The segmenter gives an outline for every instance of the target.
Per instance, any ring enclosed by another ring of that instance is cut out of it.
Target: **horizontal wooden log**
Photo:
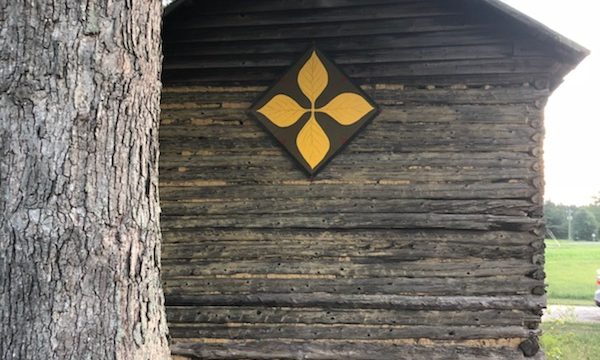
[[[523,79],[527,79],[532,73],[541,72],[541,68],[552,71],[556,64],[547,58],[511,58],[505,59],[452,60],[422,63],[395,63],[367,64],[353,64],[344,66],[343,70],[352,78],[360,79],[371,78],[399,78],[449,76],[457,78],[464,75],[467,80],[474,76],[485,77],[490,74],[524,75]],[[258,83],[275,80],[287,67],[276,67],[228,68],[226,72],[219,68],[207,69],[166,69],[162,76],[165,82],[189,81],[193,80],[199,83],[206,82],[225,82],[229,81],[242,82],[256,81]]]
[[[377,171],[369,178],[386,178],[390,173],[396,175],[400,181],[404,175],[430,175],[430,181],[434,181],[437,174],[449,175],[463,174],[467,176],[485,175],[491,177],[495,175],[499,178],[522,178],[528,176],[534,176],[532,172],[538,171],[538,159],[528,153],[513,153],[519,155],[521,159],[497,157],[492,153],[489,159],[470,159],[470,154],[450,153],[437,159],[416,159],[416,154],[395,154],[391,156],[383,153],[374,153],[344,152],[344,156],[331,163],[335,168],[344,174],[339,174],[332,170],[328,176],[333,178],[345,174],[349,177],[354,174],[361,174]],[[193,169],[200,173],[207,168],[214,168],[216,180],[220,177],[217,172],[220,169],[243,169],[251,172],[255,168],[267,172],[280,169],[280,174],[295,169],[289,166],[289,161],[283,149],[275,149],[270,151],[252,151],[227,156],[219,150],[200,150],[193,152],[186,150],[179,153],[161,155],[161,168],[166,170],[172,168],[175,174],[168,174],[174,178],[178,176],[189,177],[184,173],[193,173]],[[202,178],[207,175],[197,174]],[[496,172],[505,172],[497,175]],[[451,155],[457,155],[454,159]]]
[[[453,104],[451,105],[472,104],[496,105],[501,104],[513,106],[516,104],[526,104],[535,105],[537,102],[546,100],[550,93],[548,89],[543,89],[539,90],[529,86],[503,87],[493,87],[486,89],[475,89],[469,88],[461,89],[445,88],[423,89],[411,89],[398,92],[393,86],[389,90],[384,83],[380,85],[375,84],[369,88],[369,86],[363,86],[376,101],[395,100],[399,100],[406,104],[415,104],[442,105]],[[433,106],[432,111],[440,109]],[[537,109],[539,115],[541,110]]]
[[[392,172],[397,175],[403,173],[411,173],[417,176],[430,176],[430,181],[437,173],[452,174],[468,174],[503,172],[507,173],[497,175],[501,177],[511,173],[532,176],[528,171],[537,170],[538,158],[531,154],[518,152],[511,153],[507,152],[463,153],[456,152],[440,153],[399,153],[391,154],[383,152],[361,152],[355,151],[344,151],[342,156],[330,164],[341,171],[349,178],[353,171],[360,172],[378,171],[370,177],[385,177],[385,172]],[[226,170],[226,167],[242,167],[250,172],[253,167],[259,167],[268,172],[270,168],[284,172],[295,169],[289,166],[289,160],[286,155],[285,150],[278,147],[268,150],[248,149],[244,151],[237,149],[228,154],[225,149],[206,149],[199,146],[189,150],[171,149],[160,157],[160,167],[164,169],[175,168],[175,172],[184,173],[198,167],[198,172],[202,172],[202,168],[211,167],[215,170],[219,168]],[[337,172],[332,170],[330,176],[335,176]],[[186,167],[184,171],[176,169]]]
[[[429,135],[422,133],[403,134],[378,131],[367,128],[348,144],[356,152],[361,152],[369,149],[373,152],[383,152],[387,151],[402,152],[432,151],[439,152],[451,150],[451,152],[478,152],[485,152],[498,151],[531,152],[535,147],[540,145],[536,134],[527,131],[518,136],[520,134],[510,131],[504,131],[498,134],[498,138],[491,135],[475,137],[463,133],[457,134],[441,134],[437,137],[433,134]],[[228,136],[237,136],[237,138],[223,138],[228,129],[223,129],[223,133],[208,132],[195,128],[178,128],[174,129],[164,129],[163,138],[181,139],[183,143],[196,141],[202,148],[211,149],[215,148],[220,149],[224,148],[226,144],[231,144],[233,148],[244,149],[263,148],[267,146],[271,148],[278,146],[273,136],[261,130],[251,131],[237,131],[233,129]]]
[[[374,120],[366,129],[375,135],[384,135],[388,131],[396,131],[400,133],[395,135],[400,139],[407,137],[423,137],[427,135],[440,138],[446,140],[450,140],[455,136],[468,135],[488,138],[492,134],[499,138],[507,137],[526,136],[532,136],[536,129],[528,125],[525,117],[518,123],[503,123],[497,124],[492,121],[483,121],[477,124],[468,122],[464,123],[460,121],[440,123],[424,122],[414,122],[406,123],[397,121],[391,122]],[[207,136],[236,137],[247,137],[256,135],[238,135],[242,132],[255,132],[264,133],[255,121],[250,121],[208,124],[208,126],[195,117],[191,118],[197,120],[186,124],[164,124],[161,128],[161,136],[165,137],[172,136],[170,133],[177,130],[190,132],[201,131],[201,133],[191,135],[196,136],[202,135]],[[331,120],[317,114],[317,118],[324,123]],[[299,119],[302,124],[305,117]],[[244,110],[238,109],[236,111]]]
[[[526,358],[517,346],[524,338],[513,338],[502,341],[491,339],[472,340],[461,342],[443,340],[413,341],[409,343],[398,340],[377,341],[373,340],[365,341],[356,341],[330,340],[324,341],[287,339],[279,340],[272,339],[266,340],[240,340],[220,339],[216,341],[209,339],[191,339],[186,342],[179,340],[171,346],[171,351],[175,354],[197,357],[203,359],[239,359],[243,358],[262,359],[300,359],[309,357],[315,360],[335,360],[339,359],[360,360],[411,360],[415,359],[446,360],[450,359],[473,360],[487,359],[492,360],[525,359],[539,360],[543,359],[542,351],[535,356]]]
[[[396,116],[392,118],[389,110],[384,109],[383,113],[373,121],[367,129],[375,131],[388,130],[401,131],[419,136],[419,132],[425,129],[432,132],[432,136],[440,135],[444,138],[458,131],[464,131],[473,135],[478,135],[482,131],[494,133],[498,130],[501,137],[506,131],[525,131],[540,130],[541,122],[525,114],[519,117],[515,117],[505,121],[496,117],[487,118],[479,117],[473,111],[471,120],[463,118],[447,117],[442,113],[437,114],[430,111],[427,119],[423,116],[425,112],[414,116],[409,112],[396,112]],[[235,132],[245,131],[250,132],[261,130],[256,121],[241,110],[227,111],[211,110],[178,109],[174,111],[170,110],[163,115],[163,125],[164,129],[178,128],[203,130],[209,135],[222,135],[223,130],[231,130]],[[195,103],[178,106],[197,106]],[[324,118],[319,118],[324,122],[328,120]],[[301,124],[304,119],[300,118]]]
[[[541,136],[538,129],[526,124],[527,118],[522,118],[522,124],[499,124],[495,125],[490,122],[480,124],[449,122],[434,124],[428,122],[408,123],[393,123],[376,120],[362,131],[351,143],[348,152],[439,152],[443,151],[464,152],[507,152],[530,151],[540,145]],[[203,154],[208,155],[206,151],[217,149],[229,149],[236,152],[248,152],[266,149],[279,148],[272,136],[258,126],[257,122],[245,120],[242,124],[221,123],[203,126],[203,120],[183,120],[189,123],[182,126],[170,124],[161,126],[161,143],[166,152],[190,150],[195,148]],[[192,114],[188,114],[185,119],[195,119]],[[467,160],[468,155],[464,155]]]
[[[376,120],[362,131],[360,138],[375,138],[379,141],[396,141],[411,144],[422,140],[432,144],[449,143],[463,141],[470,143],[476,143],[485,140],[501,143],[514,143],[517,141],[524,142],[540,132],[526,125],[499,124],[501,125],[488,124],[477,126],[470,124],[445,124],[445,126],[433,127],[429,124],[378,123]],[[235,138],[242,142],[247,138],[259,138],[263,139],[272,138],[270,134],[258,127],[256,123],[246,122],[247,126],[226,126],[214,125],[209,127],[203,126],[181,126],[163,125],[160,130],[162,138],[172,137],[183,138],[191,137],[220,138]]]
[[[259,3],[249,3],[243,0],[227,0],[208,4],[201,2],[192,2],[184,4],[184,9],[191,12],[198,11],[205,15],[218,14],[225,14],[252,13],[257,12],[262,13],[275,11],[306,10],[323,10],[333,8],[342,8],[371,5],[395,3],[395,4],[414,3],[414,0],[372,0],[368,1],[364,0],[330,0],[326,2],[312,0],[290,3],[283,0],[269,0]],[[183,11],[183,16],[187,13]],[[174,18],[179,20],[179,17]]]
[[[374,145],[375,149],[368,151],[365,147],[369,140],[374,141],[370,134],[361,135],[328,164],[329,171],[321,171],[320,180],[331,179],[381,179],[414,180],[414,182],[434,182],[439,179],[460,180],[460,175],[464,173],[464,181],[473,181],[482,176],[490,179],[531,178],[541,175],[539,159],[536,150],[540,144],[533,140],[524,141],[520,144],[507,144],[499,145],[501,152],[508,153],[507,147],[529,147],[532,151],[515,151],[512,158],[499,156],[491,151],[474,151],[464,150],[448,151],[436,159],[428,158],[426,153],[421,160],[417,151],[426,149],[424,144],[416,151],[395,152],[392,156],[380,146]],[[238,142],[236,147],[231,149],[231,153],[227,155],[225,145],[217,146],[218,139],[205,139],[185,138],[179,146],[167,147],[166,154],[161,154],[160,167],[169,178],[194,178],[195,173],[200,178],[210,178],[205,172],[215,173],[215,180],[225,177],[249,178],[253,172],[256,179],[284,179],[287,175],[300,180],[293,172],[298,169],[296,161],[289,161],[292,159],[284,148],[274,143],[275,139],[269,139]],[[396,145],[410,149],[419,146],[416,141],[411,144],[405,142]],[[472,142],[464,144],[465,148],[484,146],[483,141],[478,144]],[[476,157],[483,154],[489,154],[488,160]],[[437,146],[448,146],[439,141]],[[249,174],[234,174],[245,171]],[[192,147],[196,139],[198,146]],[[235,141],[223,141],[230,144]],[[274,176],[268,176],[274,172]]]
[[[330,22],[351,21],[365,19],[391,19],[447,15],[457,15],[457,11],[442,7],[436,7],[435,4],[422,2],[415,3],[408,2],[400,6],[396,3],[392,4],[378,4],[377,0],[373,3],[343,7],[315,8],[275,11],[270,8],[266,8],[259,12],[249,12],[241,11],[234,13],[207,14],[203,11],[207,8],[192,7],[178,18],[178,21],[167,25],[169,31],[190,28],[208,28],[237,27],[265,25],[300,24]],[[193,19],[201,14],[203,22],[191,21],[185,21],[185,19]]]
[[[455,244],[490,246],[517,246],[534,245],[544,240],[533,233],[506,231],[482,231],[421,229],[417,230],[405,230],[401,231],[385,229],[355,230],[348,230],[338,229],[334,230],[320,229],[253,229],[249,228],[239,229],[201,228],[197,229],[181,229],[165,231],[163,239],[167,243],[194,244],[200,242],[223,242],[259,242],[263,241],[275,243],[296,241],[300,243],[310,242],[328,244],[335,247],[337,243],[360,246],[364,246],[367,251],[371,242],[375,251],[381,250],[378,246],[409,246],[413,243],[418,244],[447,244],[451,246]]]
[[[501,247],[496,244],[478,243],[475,247],[468,240],[463,243],[456,240],[449,242],[434,242],[413,240],[380,239],[377,233],[370,236],[366,235],[362,238],[346,238],[342,235],[334,241],[330,239],[325,242],[310,241],[305,239],[294,240],[280,239],[267,241],[263,240],[204,240],[202,234],[194,236],[195,232],[191,232],[188,236],[181,232],[165,231],[167,239],[187,240],[186,242],[166,243],[163,247],[163,258],[194,259],[267,259],[314,258],[371,257],[392,258],[401,261],[410,261],[427,258],[438,258],[443,255],[450,259],[455,259],[476,257],[489,259],[502,258],[518,258],[526,256],[539,250],[534,243],[524,244],[515,244],[506,239],[509,245]],[[264,233],[265,237],[269,237],[269,233]],[[192,239],[197,239],[193,242],[188,242]],[[529,242],[525,238],[523,242]],[[203,233],[201,229],[197,232]]]
[[[171,323],[169,329],[170,335],[177,338],[207,337],[241,339],[271,339],[276,338],[309,339],[320,338],[344,340],[359,339],[379,339],[383,340],[400,339],[423,338],[446,340],[462,339],[513,338],[513,337],[526,338],[536,331],[519,326],[497,326],[493,327],[473,326],[447,326],[443,327],[432,325],[413,326],[377,325],[322,325],[313,324],[309,325],[299,324],[253,324],[239,323],[217,324],[191,324]]]
[[[543,280],[537,280],[522,276],[494,276],[469,279],[448,277],[444,278],[385,278],[335,279],[306,276],[306,278],[279,276],[279,278],[258,278],[250,277],[246,279],[230,278],[191,278],[181,279],[164,276],[163,288],[167,297],[173,295],[233,294],[292,293],[372,294],[408,295],[415,294],[447,296],[496,295],[529,295],[535,287],[544,286]]]
[[[383,129],[410,130],[414,131],[429,126],[429,130],[438,131],[448,127],[447,131],[467,129],[474,131],[485,129],[492,131],[499,129],[504,125],[509,129],[542,129],[541,113],[526,106],[520,107],[509,112],[505,106],[496,111],[491,107],[485,108],[476,106],[456,108],[456,109],[445,107],[424,108],[411,106],[394,108],[385,106],[373,123],[379,128]],[[208,109],[201,101],[168,105],[179,108],[175,109],[165,109],[162,118],[163,126],[173,126],[205,128],[207,132],[213,129],[218,130],[223,128],[232,129],[236,128],[250,130],[257,129],[257,122],[242,109],[250,104],[240,104],[227,103],[227,107],[235,105],[235,109],[222,109],[219,104],[215,104],[214,108]],[[468,111],[470,115],[463,115],[461,111]],[[213,104],[208,104],[211,108]],[[197,106],[201,108],[194,109]]]
[[[532,260],[514,259],[491,260],[483,259],[431,259],[400,262],[390,260],[386,262],[382,259],[364,258],[345,259],[335,262],[326,259],[320,260],[285,261],[263,260],[247,260],[222,262],[217,260],[205,259],[200,260],[192,259],[163,259],[163,273],[165,278],[170,278],[178,276],[234,276],[242,277],[271,274],[291,274],[314,275],[361,278],[392,277],[464,277],[506,276],[515,275],[525,276],[539,270],[539,265],[533,264]]]
[[[499,159],[478,162],[475,158],[470,162],[467,154],[459,154],[464,156],[463,161],[448,159],[448,164],[435,164],[433,159],[430,163],[426,160],[396,160],[392,157],[375,153],[361,153],[368,156],[352,156],[359,153],[348,153],[331,162],[332,169],[326,174],[327,178],[336,178],[340,180],[347,178],[359,180],[360,175],[367,175],[365,179],[387,178],[390,173],[399,180],[404,180],[403,176],[408,176],[416,182],[422,181],[433,182],[445,176],[449,176],[447,180],[460,180],[460,175],[465,175],[464,182],[481,176],[498,179],[523,178],[532,178],[537,176],[537,165],[539,160],[525,153],[516,153],[531,159],[521,160]],[[277,150],[266,153],[235,154],[236,156],[218,154],[219,151],[200,151],[193,154],[164,154],[160,168],[173,173],[165,174],[172,178],[200,178],[210,178],[203,173],[209,169],[216,174],[215,180],[234,171],[244,170],[250,173],[254,171],[263,171],[263,177],[268,179],[270,173],[279,170],[280,176],[298,168],[290,165],[290,161],[283,150]],[[239,175],[239,179],[250,175]]]
[[[363,166],[360,162],[353,165],[338,164],[331,161],[328,171],[320,173],[319,180],[324,181],[342,181],[350,179],[356,183],[362,182],[366,184],[380,180],[393,179],[399,185],[436,183],[443,179],[447,183],[490,182],[514,182],[521,181],[525,182],[540,175],[538,171],[528,167],[514,168],[497,167],[493,168],[473,169],[466,165],[461,168],[432,169],[427,166],[404,166],[398,167],[384,163],[372,163]],[[271,164],[265,159],[257,158],[252,165],[239,165],[223,163],[219,166],[189,166],[183,161],[159,167],[164,175],[161,180],[162,184],[172,186],[184,186],[185,181],[207,181],[250,182],[258,178],[264,181],[279,181],[283,180],[292,181],[301,181],[306,179],[306,175],[298,169],[298,165],[283,154],[277,162],[283,162],[279,165]]]
[[[358,164],[362,167],[366,167],[381,163],[392,168],[422,171],[438,171],[446,169],[461,171],[468,171],[474,169],[491,169],[498,168],[520,170],[531,168],[538,162],[538,158],[530,154],[510,152],[460,153],[431,152],[409,153],[404,154],[380,152],[360,152],[344,151],[344,155],[335,161],[335,165],[354,165]],[[191,148],[192,144],[190,143],[191,150],[176,150],[167,148],[165,153],[161,152],[160,166],[221,166],[225,164],[238,166],[259,164],[267,161],[277,168],[289,162],[283,158],[284,150],[277,149],[241,152],[232,153],[224,149],[214,150],[202,149],[201,144],[197,144],[196,148]]]
[[[388,239],[365,235],[363,239],[345,239],[341,236],[335,241],[319,241],[295,239],[259,240],[231,241],[201,240],[201,236],[194,243],[165,243],[162,247],[162,259],[223,259],[223,261],[248,259],[289,259],[312,258],[329,258],[336,259],[348,257],[368,257],[396,259],[398,261],[411,261],[428,258],[437,258],[444,256],[449,259],[480,258],[493,259],[531,257],[536,249],[529,244],[513,244],[502,246],[492,244],[478,243],[474,247],[472,243],[421,241],[416,239],[404,240]],[[166,235],[170,240],[171,234]]]
[[[227,214],[293,214],[311,209],[316,212],[365,213],[374,213],[378,212],[391,213],[430,213],[451,214],[449,213],[525,216],[530,212],[536,210],[538,205],[526,200],[427,200],[405,199],[340,199],[336,198],[326,199],[316,199],[307,204],[304,200],[295,198],[281,199],[267,197],[258,202],[249,201],[245,199],[213,199],[190,201],[177,201],[161,200],[162,214],[167,216],[180,215]]]
[[[365,36],[355,35],[322,37],[318,39],[318,47],[327,53],[334,53],[338,51],[355,51],[359,49],[365,52],[376,49],[430,48],[438,46],[454,46],[495,44],[506,39],[500,39],[489,31],[485,31],[480,27],[475,29],[461,29],[442,31],[404,33],[390,29],[382,33]],[[187,42],[185,46],[175,43],[168,42],[164,44],[164,52],[166,57],[177,55],[227,55],[301,53],[312,45],[312,40],[305,38],[281,39],[272,39],[264,40],[255,37],[251,40],[247,40],[224,42]]]
[[[356,183],[351,180],[330,182],[317,180],[311,181],[272,181],[259,185],[228,184],[224,182],[200,182],[179,187],[161,186],[161,198],[172,200],[178,200],[199,198],[206,199],[240,198],[261,199],[266,195],[273,198],[293,198],[304,197],[308,199],[323,198],[331,198],[331,194],[335,194],[339,198],[349,197],[354,198],[413,199],[529,199],[539,191],[528,184],[519,182],[497,183],[479,183],[451,184],[435,183],[424,185],[408,185],[404,182],[395,183],[391,178],[389,181],[365,182]]]
[[[167,311],[167,320],[172,323],[208,323],[223,324],[231,322],[238,323],[269,323],[334,324],[339,323],[348,324],[383,325],[387,324],[400,325],[420,325],[427,324],[432,318],[436,318],[437,323],[441,326],[455,326],[466,325],[489,326],[497,325],[504,326],[535,326],[541,321],[538,315],[526,310],[487,310],[465,311],[457,310],[440,312],[436,310],[374,309],[363,309],[359,311],[352,309],[253,307],[212,306],[168,306]]]
[[[473,159],[473,165],[478,165],[477,157],[486,156],[497,156],[495,164],[512,166],[508,153],[518,156],[524,156],[518,152],[524,152],[539,155],[533,150],[540,146],[541,136],[532,128],[515,126],[511,129],[506,129],[495,132],[493,128],[484,128],[477,130],[463,131],[455,126],[446,126],[445,132],[440,125],[440,130],[430,133],[404,130],[411,125],[398,126],[383,130],[379,123],[373,123],[362,132],[343,150],[346,155],[339,158],[339,163],[350,163],[354,161],[360,161],[359,157],[367,157],[402,164],[401,160],[413,161],[412,165],[433,165],[427,153],[444,153],[447,158],[451,157],[455,159],[454,164],[458,164],[459,158],[463,159],[463,164],[469,165],[469,159]],[[171,160],[177,160],[173,153],[186,156],[200,155],[210,160],[212,156],[227,156],[227,150],[241,158],[250,157],[281,156],[284,152],[274,138],[263,130],[258,128],[235,128],[230,126],[212,127],[165,127],[161,139],[165,153],[160,164],[166,164]],[[423,152],[423,159],[416,158]],[[534,161],[538,159],[532,156],[529,160]],[[249,165],[247,160],[243,165]]]
[[[538,157],[542,152],[541,147],[538,139],[512,139],[494,140],[492,136],[481,139],[462,139],[463,141],[456,140],[449,142],[437,141],[430,139],[420,139],[423,141],[412,141],[406,140],[401,142],[393,141],[376,141],[376,138],[367,132],[362,132],[341,151],[356,152],[370,152],[417,153],[422,151],[445,152],[476,153],[501,151],[530,153]],[[238,139],[226,139],[202,136],[181,138],[175,137],[161,137],[161,143],[173,150],[182,149],[186,151],[190,150],[190,144],[197,143],[200,150],[221,150],[229,148],[233,154],[244,152],[281,149],[281,147],[274,138],[261,133],[261,137]],[[179,141],[180,145],[170,145]]]
[[[426,184],[444,179],[446,184],[456,183],[461,184],[467,182],[525,182],[539,175],[537,171],[526,169],[510,169],[500,168],[476,171],[472,170],[420,171],[413,169],[401,169],[377,166],[362,167],[358,164],[354,166],[339,166],[331,162],[328,171],[320,173],[319,180],[324,181],[343,181],[349,178],[356,182],[372,183],[380,179],[392,179],[400,185],[407,184]],[[192,186],[207,181],[220,181],[234,183],[252,183],[255,179],[279,181],[283,179],[301,181],[306,179],[306,174],[299,169],[297,164],[286,157],[283,158],[288,162],[278,167],[242,166],[194,167],[161,167],[162,176],[160,185],[169,186]],[[312,204],[305,203],[304,210]],[[287,173],[282,177],[281,172]],[[380,211],[385,212],[381,207]]]
[[[238,120],[217,120],[210,118],[204,119],[195,117],[189,113],[185,118],[175,117],[165,121],[164,128],[173,128],[177,127],[202,129],[206,133],[197,137],[200,141],[189,140],[184,137],[179,144],[166,137],[162,138],[166,145],[166,156],[175,151],[179,152],[183,150],[195,151],[202,155],[211,155],[210,149],[206,149],[203,139],[205,139],[210,143],[211,132],[215,130],[216,134],[221,134],[227,130],[236,129],[238,132],[244,130],[251,132],[257,131],[257,124],[250,119]],[[471,127],[471,132],[477,128],[481,130],[494,131],[502,125],[516,130],[527,131],[540,130],[529,124],[524,124],[527,119],[515,119],[513,123],[508,124],[500,122],[495,126],[489,126],[479,123],[450,124],[441,122],[421,121],[414,123],[415,127],[411,133],[418,129],[424,129],[426,124],[432,127],[449,127],[448,131],[445,135]],[[367,128],[366,136],[372,138],[371,129],[383,129],[401,131],[411,126],[411,122],[387,122],[383,119],[378,119]],[[248,155],[274,155],[273,150],[267,151],[270,144],[264,144],[262,148],[254,149],[250,145],[243,149],[243,143],[231,150],[237,152],[239,156]],[[345,151],[352,154],[360,152],[378,155],[377,148],[369,149],[362,147],[361,151],[356,151],[352,149]],[[423,157],[422,161],[426,161],[430,157],[443,155],[427,149],[422,149]],[[500,150],[496,151],[497,155],[518,156],[513,152],[508,152]],[[392,156],[395,154],[384,153],[379,156]],[[232,140],[226,138],[227,134],[223,134],[223,141]],[[493,154],[478,154],[482,156],[493,156]],[[469,154],[472,158],[476,158],[477,154]],[[436,131],[432,136],[441,133]],[[405,154],[401,158],[408,158]],[[518,120],[519,124],[515,124]]]
[[[358,134],[357,138],[353,139],[342,151],[346,153],[378,153],[387,152],[404,154],[417,153],[423,151],[463,153],[469,154],[500,151],[531,154],[539,157],[543,152],[539,140],[533,139],[525,141],[511,140],[492,142],[490,138],[475,141],[471,140],[467,143],[456,141],[443,143],[431,141],[425,144],[414,141],[401,143],[392,141],[382,142],[377,142],[368,134]],[[265,151],[281,151],[281,147],[274,138],[264,138],[246,139],[242,142],[238,139],[222,139],[199,136],[179,139],[175,137],[161,139],[161,143],[172,152],[177,151],[206,151],[210,152],[231,149],[231,154],[247,153]],[[193,143],[198,144],[195,149]]]
[[[501,43],[451,46],[441,46],[432,48],[408,49],[373,49],[368,51],[356,50],[337,51],[327,54],[336,64],[341,65],[373,63],[372,64],[391,62],[420,62],[477,59],[496,59],[514,56],[514,44],[499,42]],[[261,67],[290,66],[303,54],[301,53],[247,54],[242,58],[225,55],[191,55],[172,53],[163,65],[167,69],[192,69]],[[534,53],[519,55],[524,58],[541,55]]]
[[[161,216],[161,222],[164,229],[195,227],[218,227],[233,228],[237,227],[252,228],[330,228],[367,229],[374,228],[397,229],[407,229],[432,228],[451,229],[496,230],[501,229],[527,231],[531,230],[541,225],[541,219],[518,216],[508,216],[477,214],[448,214],[396,213],[371,213],[367,214],[353,213],[311,213],[283,214],[238,214],[234,216],[228,215],[207,214],[196,216]]]
[[[429,87],[433,86],[438,87],[471,86],[469,87],[482,87],[490,85],[497,86],[513,86],[525,84],[543,83],[549,84],[551,75],[546,72],[522,73],[504,73],[474,74],[452,75],[411,76],[367,77],[357,77],[352,79],[354,82],[364,84],[376,84],[384,82],[392,82],[404,84],[408,86]],[[224,80],[209,79],[204,76],[191,76],[194,74],[180,75],[171,78],[166,72],[162,79],[164,84],[175,86],[188,86],[192,85],[211,86],[220,86],[224,85],[231,86],[268,85],[272,84],[278,78],[264,78],[253,80],[232,79]],[[213,68],[213,72],[218,71]]]
[[[329,168],[319,174],[319,180],[325,182],[345,182],[350,178],[354,184],[370,184],[394,182],[399,186],[413,185],[425,188],[431,184],[439,183],[442,178],[445,184],[454,184],[458,187],[462,187],[466,183],[514,183],[521,182],[525,183],[542,175],[539,170],[527,168],[505,168],[469,169],[466,165],[464,170],[459,168],[438,170],[425,167],[396,167],[373,163],[369,166],[361,166],[360,162],[355,165],[339,165],[332,161],[328,166]],[[282,165],[276,166],[260,159],[256,159],[256,164],[251,166],[245,165],[199,166],[186,166],[184,162],[160,167],[162,175],[161,186],[201,186],[205,183],[251,184],[256,181],[280,183],[306,180],[306,175],[293,160],[282,154]],[[382,212],[398,212],[392,207],[388,207],[391,211],[385,211],[386,206],[379,207],[373,202],[373,207]],[[311,203],[305,203],[303,209],[316,207]],[[271,195],[265,194],[266,202]],[[259,166],[263,164],[272,165],[267,167]],[[371,209],[365,212],[373,212]]]
[[[466,88],[462,89],[442,88],[425,89],[405,87],[400,83],[381,83],[377,84],[360,86],[376,101],[394,100],[401,101],[405,104],[427,104],[419,108],[404,107],[395,111],[401,112],[413,110],[413,117],[424,111],[431,113],[445,112],[447,114],[456,111],[461,119],[470,117],[469,110],[488,111],[496,110],[500,112],[515,110],[513,106],[519,104],[533,104],[537,101],[545,99],[550,95],[549,90],[545,89],[539,90],[529,86],[478,88]],[[267,90],[267,86],[244,86],[240,87],[230,86],[166,86],[163,92],[163,104],[185,102],[190,99],[196,101],[212,103],[233,102],[252,102]],[[503,107],[447,108],[442,106],[453,105],[474,105],[472,104],[493,105],[510,105]],[[396,114],[393,109],[384,109],[392,114]],[[517,114],[521,119],[523,114]],[[383,112],[378,117],[384,116]],[[538,108],[538,114],[542,114]]]
[[[491,309],[498,310],[519,310],[534,311],[539,316],[546,303],[545,296],[532,295],[528,296],[519,295],[509,296],[414,296],[392,295],[358,295],[316,294],[271,294],[249,295],[174,295],[166,298],[166,306],[237,306],[286,307],[312,307],[332,309],[338,308],[353,309],[389,309],[451,311],[457,310],[464,311],[478,311]]]
[[[424,169],[433,168],[442,169],[447,168],[468,167],[488,168],[505,167],[509,168],[522,167],[528,168],[538,160],[534,155],[528,154],[501,151],[470,154],[434,152],[423,151],[417,154],[400,154],[380,152],[349,152],[336,163],[343,164],[354,164],[367,160],[384,161],[393,166],[411,166]],[[189,161],[188,165],[196,163],[205,166],[216,166],[226,162],[237,165],[247,165],[252,164],[252,160],[258,157],[267,158],[271,161],[277,161],[283,152],[275,150],[265,151],[256,151],[248,153],[236,153],[235,157],[223,150],[203,150],[200,143],[195,152],[171,151],[161,155],[162,164],[170,164],[183,159]],[[233,157],[240,160],[229,159]]]
[[[412,105],[405,105],[396,107],[385,106],[376,118],[376,123],[385,126],[403,126],[401,124],[421,126],[428,124],[432,127],[443,127],[451,125],[484,127],[488,124],[498,125],[505,124],[514,126],[519,125],[536,129],[542,129],[542,120],[540,110],[529,104],[517,104],[513,106],[501,105],[455,105],[451,106],[441,105],[434,106]],[[163,125],[182,126],[202,126],[209,129],[213,126],[246,127],[252,127],[256,125],[256,120],[248,116],[247,112],[236,109],[222,108],[223,104],[230,106],[231,102],[215,103],[213,99],[196,96],[177,102],[163,105],[163,111],[161,121]],[[216,104],[213,108],[204,108],[208,105],[212,106]],[[233,99],[231,101],[241,101]]]
[[[314,39],[329,38],[334,32],[337,37],[360,36],[368,36],[386,34],[401,34],[468,30],[473,29],[487,29],[486,24],[465,23],[463,15],[447,15],[392,19],[382,19],[374,23],[369,19],[362,19],[351,22],[326,22],[318,24],[284,24],[277,26],[270,26],[256,25],[245,27],[211,28],[198,28],[188,27],[183,29],[171,28],[163,35],[164,40],[171,48],[179,44],[217,42],[221,43],[226,42],[261,40],[281,40],[304,39],[308,36]]]

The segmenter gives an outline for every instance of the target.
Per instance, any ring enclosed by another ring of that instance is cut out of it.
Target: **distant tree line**
[[[575,240],[585,241],[600,240],[600,196],[597,196],[592,204],[584,206],[570,206],[554,203],[549,201],[544,204],[544,210],[547,229],[551,231],[557,239],[568,239],[569,225],[568,215],[572,216],[571,224],[572,238]]]

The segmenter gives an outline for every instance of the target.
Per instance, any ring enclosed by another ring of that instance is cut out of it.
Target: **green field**
[[[600,242],[585,242],[563,241],[546,240],[546,262],[545,266],[546,276],[546,282],[548,285],[548,302],[552,304],[575,305],[594,305],[593,296],[596,289],[596,270],[600,268]]]
[[[558,322],[547,322],[542,324],[543,335],[541,339],[541,344],[548,360],[592,360],[600,358],[600,324],[588,323],[577,323],[556,321]]]

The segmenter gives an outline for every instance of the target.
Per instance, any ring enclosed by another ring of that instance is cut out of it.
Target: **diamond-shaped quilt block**
[[[291,67],[281,80],[268,90],[251,108],[251,112],[266,129],[276,138],[310,175],[316,174],[361,128],[377,114],[378,110],[376,104],[358,87],[351,83],[347,76],[340,71],[335,64],[316,48],[312,48],[303,55],[298,62]]]

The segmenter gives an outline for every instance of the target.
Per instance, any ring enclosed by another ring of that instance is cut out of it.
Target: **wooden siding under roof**
[[[174,10],[165,21],[160,173],[163,239],[162,268],[169,326],[175,354],[214,359],[520,359],[526,355],[542,356],[535,348],[544,296],[542,199],[543,195],[543,107],[558,74],[570,64],[534,38],[512,36],[496,23],[477,21],[471,14],[447,2],[403,0],[255,1],[228,0],[216,2],[191,1]],[[314,42],[381,106],[381,113],[312,181],[245,110]]]

